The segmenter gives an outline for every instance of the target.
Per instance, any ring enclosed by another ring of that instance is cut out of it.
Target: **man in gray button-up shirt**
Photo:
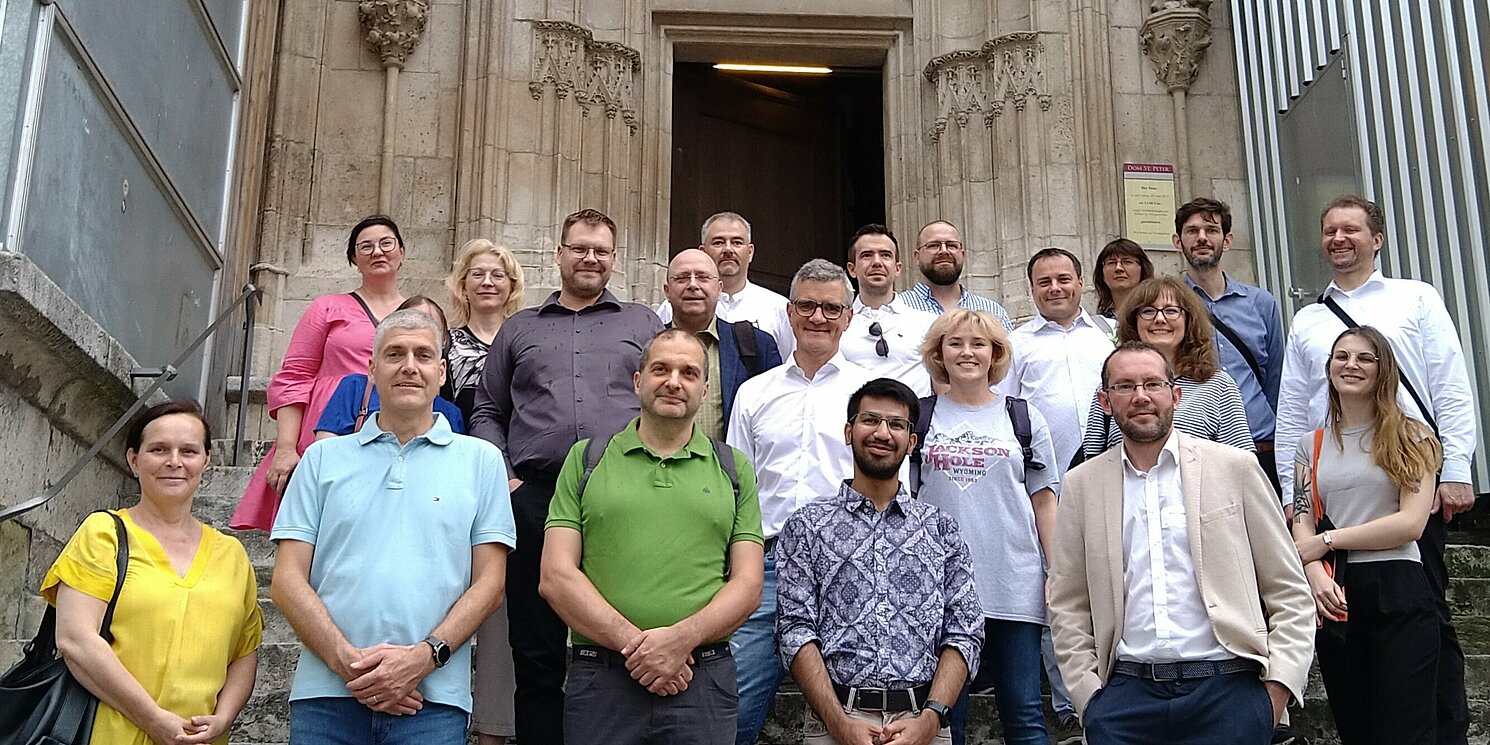
[[[562,721],[566,626],[538,593],[544,526],[559,469],[571,447],[580,439],[619,432],[640,410],[633,383],[643,347],[664,325],[647,306],[619,301],[606,288],[616,260],[614,222],[598,211],[585,209],[566,217],[555,257],[562,287],[539,306],[521,310],[506,322],[493,340],[476,394],[470,432],[497,445],[507,458],[519,547],[508,563],[507,598],[516,682],[515,701],[517,737],[526,745],[562,744]]]

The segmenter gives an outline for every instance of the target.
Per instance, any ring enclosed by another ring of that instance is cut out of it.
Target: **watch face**
[[[442,642],[436,647],[436,654],[440,665],[446,664],[449,660],[451,656],[451,650],[449,646]]]

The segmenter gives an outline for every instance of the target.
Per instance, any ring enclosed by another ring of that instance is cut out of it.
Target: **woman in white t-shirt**
[[[1436,676],[1439,648],[1438,620],[1416,542],[1429,518],[1441,454],[1439,442],[1427,427],[1405,416],[1398,402],[1399,372],[1389,342],[1373,327],[1347,330],[1336,339],[1328,363],[1329,409],[1326,427],[1302,437],[1296,451],[1293,535],[1313,593],[1320,624],[1316,645],[1322,676],[1343,745],[1377,744],[1405,745],[1436,743]],[[1315,524],[1320,503],[1328,530]],[[1332,558],[1336,567],[1332,578],[1322,560]]]
[[[951,390],[922,403],[935,405],[921,450],[918,497],[951,514],[961,526],[973,558],[975,583],[985,619],[985,639],[978,683],[993,683],[1006,744],[1048,743],[1040,700],[1040,635],[1047,621],[1045,586],[1046,564],[1055,526],[1058,476],[1054,450],[1046,420],[1033,406],[1028,409],[1033,458],[1042,468],[1027,467],[1004,396],[990,389],[1008,373],[1012,353],[1004,327],[989,313],[956,308],[943,314],[930,328],[921,347],[923,362],[936,383]],[[954,741],[960,740],[968,706],[966,687],[951,715]]]

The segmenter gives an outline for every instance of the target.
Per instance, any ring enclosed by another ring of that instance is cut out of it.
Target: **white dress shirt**
[[[1123,446],[1123,527],[1125,610],[1122,635],[1117,648],[1117,659],[1138,662],[1159,662],[1230,659],[1234,656],[1221,645],[1214,633],[1196,578],[1194,561],[1191,554],[1178,459],[1178,439],[1172,430],[1154,467],[1146,473],[1136,469]]]
[[[771,335],[776,342],[782,359],[788,360],[795,347],[795,340],[787,315],[787,298],[769,289],[747,282],[741,291],[732,295],[726,292],[721,293],[716,305],[716,316],[718,320],[730,323],[744,320]],[[672,322],[672,306],[665,300],[655,311],[665,324]]]
[[[1471,483],[1471,460],[1477,441],[1474,401],[1459,336],[1438,292],[1429,284],[1414,280],[1386,278],[1377,270],[1360,288],[1347,292],[1332,283],[1325,291],[1359,324],[1372,326],[1384,334],[1391,344],[1399,368],[1406,374],[1438,423],[1444,454],[1442,481]],[[1284,356],[1275,436],[1279,448],[1289,453],[1304,436],[1326,423],[1328,400],[1328,359],[1334,342],[1347,326],[1325,305],[1312,302],[1295,314]],[[1291,458],[1279,458],[1278,469],[1285,505],[1293,502],[1294,465]],[[1397,397],[1404,414],[1423,422],[1422,412],[1402,386]]]
[[[745,381],[737,391],[728,427],[727,442],[742,451],[754,466],[762,516],[763,535],[768,539],[777,535],[789,516],[799,507],[814,499],[836,495],[843,480],[853,477],[853,459],[844,435],[849,397],[873,377],[837,353],[809,381],[794,359]]]
[[[1101,382],[1101,367],[1113,349],[1111,338],[1084,310],[1068,329],[1039,315],[1014,330],[1010,336],[1012,362],[1008,373],[997,387],[1004,395],[1026,399],[1043,414],[1049,426],[1055,449],[1058,472],[1062,476],[1081,445],[1087,422],[1088,405]]]
[[[897,294],[887,303],[877,308],[869,308],[857,297],[853,305],[853,318],[840,343],[840,351],[845,358],[869,371],[873,377],[888,377],[906,384],[921,398],[932,394],[931,376],[921,361],[920,346],[927,332],[939,316],[911,308]],[[878,322],[887,346],[887,355],[881,358],[876,349],[878,337],[870,333],[870,326]]]

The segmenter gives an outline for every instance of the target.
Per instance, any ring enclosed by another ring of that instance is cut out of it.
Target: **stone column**
[[[385,71],[384,123],[379,188],[379,211],[386,213],[391,210],[394,172],[394,161],[398,98],[398,75],[406,59],[418,43],[423,33],[429,15],[429,0],[361,0],[358,9],[359,22],[366,31],[365,40],[380,57]]]
[[[1178,172],[1179,200],[1187,199],[1193,194],[1186,103],[1187,92],[1198,76],[1199,66],[1212,42],[1211,25],[1208,13],[1212,0],[1151,0],[1149,14],[1140,31],[1143,51],[1153,64],[1158,81],[1171,93],[1174,114],[1176,162]]]

